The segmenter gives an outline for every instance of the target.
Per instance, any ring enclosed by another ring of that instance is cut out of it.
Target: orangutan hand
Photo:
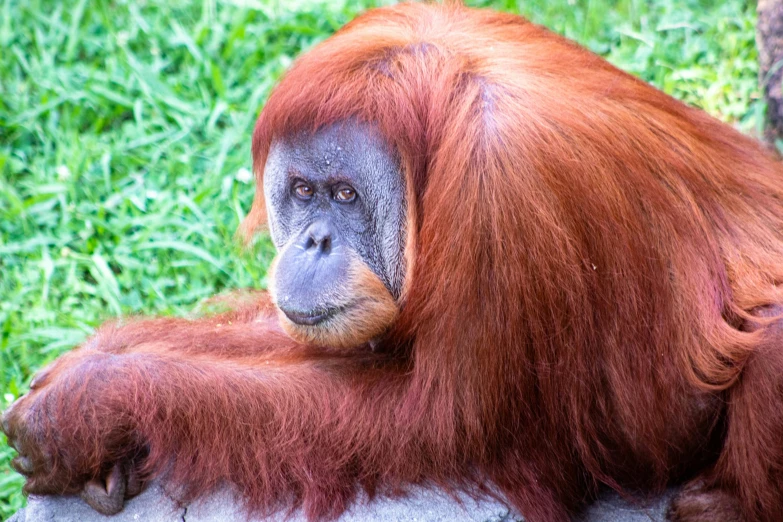
[[[10,444],[19,454],[12,462],[12,467],[27,478],[24,488],[25,493],[44,494],[80,493],[83,499],[98,512],[109,515],[119,512],[123,507],[125,499],[139,493],[143,486],[136,469],[144,452],[133,432],[133,420],[119,408],[123,402],[115,400],[121,384],[122,357],[83,349],[65,355],[43,370],[33,379],[29,392],[14,403],[3,413],[1,426]]]

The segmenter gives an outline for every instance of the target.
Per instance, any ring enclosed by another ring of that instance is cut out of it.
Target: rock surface
[[[6,522],[211,522],[242,521],[246,520],[232,495],[226,493],[213,496],[186,507],[180,507],[169,497],[160,485],[153,484],[144,493],[129,501],[122,512],[112,517],[103,516],[94,511],[77,497],[49,497],[31,496],[27,506]],[[460,503],[440,492],[424,489],[416,489],[405,499],[378,499],[370,503],[359,503],[339,519],[339,522],[517,522],[523,519],[506,506],[493,500],[476,501],[467,496],[460,497]],[[652,522],[663,521],[669,494],[665,495],[646,505],[632,505],[613,494],[607,494],[589,508],[579,522]],[[264,522],[302,522],[306,520],[300,512],[288,518],[283,513]],[[247,522],[261,522],[259,518]]]

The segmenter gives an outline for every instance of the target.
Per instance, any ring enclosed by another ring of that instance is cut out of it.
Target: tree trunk
[[[764,138],[773,145],[777,139],[783,139],[783,0],[758,0],[757,44],[759,51],[759,60],[760,64],[759,77],[760,85],[767,104],[767,113]]]

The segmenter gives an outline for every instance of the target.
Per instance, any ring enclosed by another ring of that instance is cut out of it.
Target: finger
[[[5,410],[0,418],[0,428],[6,436],[8,445],[15,449],[20,453],[24,453],[22,449],[22,443],[20,439],[22,439],[24,435],[24,423],[20,421],[17,411],[17,405],[20,399],[19,399]]]
[[[14,407],[14,403],[4,411],[0,420],[0,427],[9,440],[9,444],[13,436],[13,432],[12,414]]]
[[[143,489],[145,485],[141,478],[139,473],[135,466],[131,466],[131,468],[127,476],[127,481],[125,494],[125,498],[131,498],[139,494]]]
[[[33,474],[34,466],[32,460],[26,456],[20,455],[11,460],[11,464],[12,468],[19,473],[28,476]]]
[[[30,383],[30,389],[35,390],[43,386],[48,377],[50,376],[55,365],[54,361],[37,372],[33,378]]]
[[[28,431],[26,425],[18,419],[14,412],[9,408],[3,415],[0,423],[7,437],[7,444],[15,450],[19,455],[15,465],[12,460],[12,466],[20,473],[27,475],[31,475],[33,470],[42,471],[47,471],[52,469],[52,456],[33,440],[28,437]]]
[[[113,515],[120,512],[124,505],[124,501],[126,490],[126,479],[120,465],[115,465],[105,480],[92,480],[86,483],[81,493],[82,499],[95,510],[104,515]]]

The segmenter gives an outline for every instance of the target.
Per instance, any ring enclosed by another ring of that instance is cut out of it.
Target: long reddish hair
[[[410,483],[457,487],[490,485],[531,520],[564,520],[596,495],[600,483],[624,491],[659,488],[697,475],[725,515],[741,508],[746,519],[783,520],[783,234],[783,170],[757,142],[695,109],[687,107],[549,31],[515,16],[448,5],[405,4],[368,12],[298,60],[273,93],[260,116],[252,141],[259,188],[243,230],[250,235],[264,220],[262,180],[269,146],[276,137],[353,119],[373,123],[399,155],[407,184],[407,274],[397,321],[377,346],[334,351],[295,342],[281,330],[269,299],[257,295],[226,314],[202,320],[163,319],[103,327],[83,349],[69,353],[35,379],[30,392],[3,415],[3,429],[29,456],[16,464],[33,463],[26,489],[36,493],[76,492],[113,463],[141,463],[140,476],[166,475],[189,500],[230,481],[252,510],[263,512],[299,504],[311,518],[339,516],[359,492],[398,494]]]
[[[639,413],[639,405],[673,395],[665,388],[695,384],[706,390],[731,386],[761,338],[741,325],[756,321],[748,311],[783,300],[783,177],[780,167],[758,143],[696,109],[684,105],[572,43],[519,17],[449,5],[406,4],[368,12],[299,59],[273,92],[258,121],[253,138],[253,157],[259,185],[271,141],[277,136],[353,118],[374,123],[401,154],[414,205],[410,226],[414,253],[395,341],[410,343],[415,384],[409,393],[432,396],[414,415],[444,412],[435,426],[446,443],[480,446],[544,422],[553,423],[542,431],[576,439],[578,453],[593,474],[612,483],[609,472],[631,449],[663,483],[667,477],[666,441],[659,438],[661,416]],[[261,189],[244,227],[250,232],[264,220]],[[602,444],[625,430],[627,449]]]

